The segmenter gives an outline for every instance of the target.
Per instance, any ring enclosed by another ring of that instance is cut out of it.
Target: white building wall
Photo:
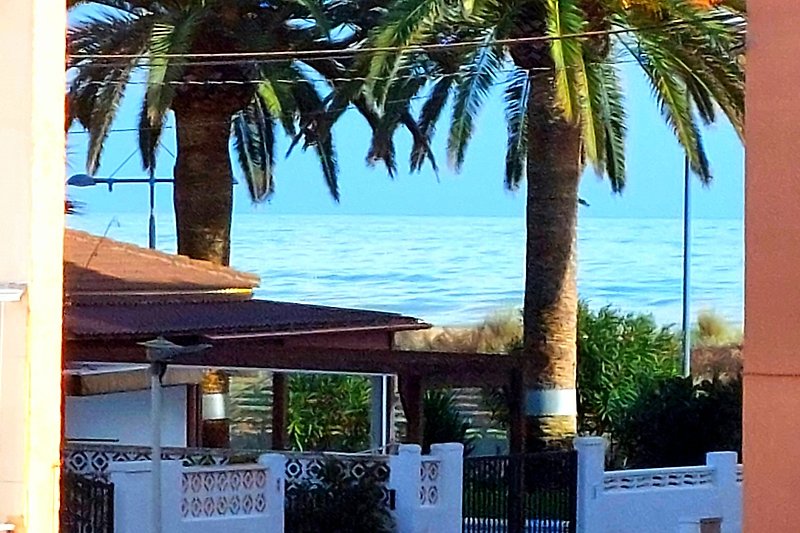
[[[67,440],[95,439],[109,440],[113,444],[146,446],[150,444],[150,390],[137,391],[86,396],[70,396],[66,398],[65,412],[66,424],[65,432]],[[187,386],[182,386],[163,387],[162,436],[162,446],[179,447],[186,446],[187,410]]]

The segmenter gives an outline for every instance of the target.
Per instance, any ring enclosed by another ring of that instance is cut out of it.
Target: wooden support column
[[[399,387],[400,395],[407,422],[407,427],[405,441],[406,443],[423,445],[424,427],[423,400],[424,391],[421,376],[412,374],[401,374],[399,377]]]
[[[273,372],[272,379],[272,391],[273,395],[272,408],[272,450],[284,450],[288,449],[288,435],[287,431],[288,413],[288,393],[287,378],[286,374],[278,372]]]
[[[509,376],[508,389],[509,431],[509,454],[520,454],[525,452],[525,425],[526,421],[524,409],[525,390],[523,380],[523,375],[521,371],[512,371]]]
[[[524,385],[523,372],[519,370],[510,372],[508,385],[509,431],[509,466],[508,477],[509,487],[508,510],[508,533],[523,533],[525,520],[524,511],[525,474],[525,429],[526,420],[524,408],[525,389]]]

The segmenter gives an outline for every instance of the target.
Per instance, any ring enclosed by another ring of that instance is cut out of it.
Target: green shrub
[[[621,453],[626,459],[626,468],[645,468],[696,465],[705,464],[705,453],[712,451],[736,451],[741,454],[742,420],[742,389],[740,381],[704,381],[695,385],[690,378],[677,377],[666,380],[644,392],[628,410],[627,415],[616,423],[615,430]]]
[[[425,422],[423,436],[423,453],[429,453],[431,444],[455,442],[464,444],[464,450],[465,456],[472,451],[474,437],[467,435],[472,424],[458,411],[453,390],[428,390],[425,395],[423,401],[423,410]]]
[[[625,314],[608,306],[596,311],[591,310],[581,301],[578,312],[577,353],[578,359],[577,377],[578,391],[579,430],[585,434],[609,435],[614,423],[636,399],[639,394],[654,383],[677,374],[680,350],[680,340],[670,328],[659,327],[650,315],[640,314]],[[483,398],[484,406],[502,426],[507,427],[508,413],[504,389],[484,390]],[[521,341],[517,340],[507,347],[509,351],[521,347]]]
[[[671,329],[657,326],[651,315],[626,313],[607,307],[591,311],[585,303],[580,303],[578,314],[578,334],[577,338],[578,364],[577,376],[578,388],[579,427],[581,432],[598,435],[608,434],[616,422],[634,404],[641,393],[659,381],[677,375],[681,347],[679,339]]]
[[[318,450],[350,452],[362,451],[370,447],[370,384],[367,378],[349,376],[306,374],[294,374],[289,379],[288,429],[289,439],[293,448],[300,451]]]
[[[287,496],[285,512],[285,532],[290,533],[392,533],[395,528],[392,516],[384,502],[382,488],[372,476],[355,477],[342,475],[345,470],[335,458],[330,458],[325,464],[315,481],[306,481],[295,487]]]

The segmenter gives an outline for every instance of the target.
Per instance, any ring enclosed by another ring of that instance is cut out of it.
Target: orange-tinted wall
[[[64,211],[64,52],[65,4],[63,0],[1,0],[0,12],[0,100],[3,104],[3,116],[0,122],[0,270],[0,283],[15,282],[27,286],[21,300],[2,304],[0,339],[0,522],[14,522],[17,532],[46,533],[58,531],[60,416],[63,215]]]
[[[800,0],[749,0],[747,64],[746,187],[746,241],[744,458],[745,498],[744,515],[745,531],[749,533],[800,533],[800,370],[800,31]]]

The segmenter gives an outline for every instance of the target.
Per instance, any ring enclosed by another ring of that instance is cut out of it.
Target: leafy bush
[[[652,316],[643,314],[624,314],[608,306],[592,312],[585,303],[580,303],[578,313],[578,334],[577,338],[578,360],[577,380],[578,388],[579,427],[581,432],[599,435],[608,434],[616,422],[636,401],[639,395],[655,383],[677,374],[681,342],[671,329],[657,326]]]
[[[614,423],[636,399],[639,394],[654,383],[677,374],[680,350],[680,341],[671,329],[657,326],[651,315],[639,314],[625,314],[608,306],[596,311],[591,311],[584,302],[579,304],[577,342],[578,367],[577,371],[578,393],[579,428],[582,433],[604,435],[611,431]],[[485,407],[492,413],[492,417],[506,427],[508,423],[508,413],[504,389],[485,390],[483,399]],[[510,350],[521,348],[521,341],[517,338],[506,348]]]
[[[423,436],[423,453],[429,453],[431,444],[455,442],[464,444],[464,450],[465,456],[472,451],[472,441],[475,439],[467,434],[472,424],[459,411],[456,404],[453,390],[428,390],[425,395],[423,401],[423,410],[425,422]]]
[[[302,451],[317,450],[352,452],[361,451],[369,448],[370,438],[370,383],[366,378],[347,376],[304,374],[295,374],[289,378],[288,431],[289,439],[294,449]]]
[[[628,410],[627,414],[614,425],[622,455],[626,458],[626,468],[646,468],[705,464],[705,453],[712,451],[736,451],[741,454],[742,420],[742,391],[741,382],[716,380],[694,384],[691,378],[676,377],[666,380],[644,392]]]
[[[330,458],[320,472],[317,480],[303,482],[287,494],[287,502],[285,512],[285,532],[290,533],[392,533],[395,528],[392,516],[384,502],[382,488],[372,476],[357,477],[343,475],[344,470],[335,458]]]

